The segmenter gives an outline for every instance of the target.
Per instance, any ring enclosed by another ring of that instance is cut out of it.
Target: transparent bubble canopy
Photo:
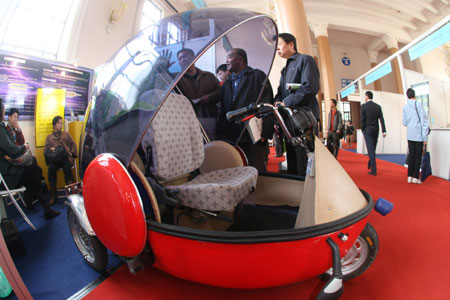
[[[271,68],[276,49],[277,29],[273,20],[268,16],[240,9],[224,8],[207,8],[205,9],[193,10],[167,17],[140,32],[123,46],[98,72],[90,104],[86,116],[85,132],[83,138],[82,156],[80,166],[82,173],[92,159],[99,154],[108,152],[114,154],[123,162],[128,165],[139,146],[141,140],[159,107],[164,101],[188,68],[194,63],[200,69],[214,73],[219,65],[225,63],[227,52],[233,48],[243,48],[247,53],[249,66],[263,71],[268,75]],[[191,49],[195,55],[191,62],[179,64],[177,58],[178,51],[185,48]]]

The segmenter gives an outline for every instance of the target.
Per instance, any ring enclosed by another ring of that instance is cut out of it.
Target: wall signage
[[[76,113],[83,115],[87,106],[92,74],[92,70],[49,61],[37,58],[24,57],[6,52],[0,51],[0,97],[4,99],[6,112],[12,107],[19,108],[21,119],[32,119],[35,114],[35,106],[37,91],[40,88],[56,88],[65,90],[65,99],[66,108],[70,108]],[[68,115],[71,110],[66,110],[65,114]]]
[[[348,57],[344,56],[343,58],[342,56],[342,62],[345,66],[349,66],[351,63],[350,59]]]
[[[356,88],[355,90],[355,85],[351,85],[350,87],[346,89],[341,92],[341,98],[344,98],[351,94],[355,92]]]
[[[365,77],[365,84],[367,85],[379,79],[392,72],[391,62],[388,62],[387,63],[375,70]]]
[[[411,62],[417,58],[418,58],[432,50],[442,45],[450,40],[450,23],[448,23],[442,27],[412,47],[408,50]]]

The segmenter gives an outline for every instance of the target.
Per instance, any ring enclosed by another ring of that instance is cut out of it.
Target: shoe
[[[412,182],[412,177],[410,177],[412,176],[408,177],[407,182],[410,183]]]
[[[419,179],[415,178],[413,178],[412,181],[412,183],[417,184],[421,184],[422,183]]]
[[[50,208],[49,206],[45,206],[44,209],[44,216],[46,220],[51,219],[60,215],[60,212],[55,211]]]
[[[367,173],[370,175],[377,176],[377,173],[371,171]]]

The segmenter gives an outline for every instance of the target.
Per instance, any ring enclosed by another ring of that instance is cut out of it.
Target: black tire
[[[364,229],[358,237],[354,244],[345,257],[341,259],[342,266],[343,280],[349,280],[358,276],[368,269],[375,259],[379,248],[379,241],[377,233],[371,224],[368,222]],[[319,276],[320,279],[326,281],[332,276],[332,267],[327,272]]]
[[[70,207],[67,210],[67,214],[69,226],[74,242],[83,257],[89,266],[98,271],[101,271],[105,269],[108,263],[108,253],[106,247],[100,242],[96,236],[92,236],[88,235],[81,225],[77,217]]]

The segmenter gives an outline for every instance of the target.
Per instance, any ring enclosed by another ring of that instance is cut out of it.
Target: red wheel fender
[[[86,170],[83,180],[83,194],[85,206],[89,221],[99,240],[109,249],[113,252],[121,256],[131,257],[136,256],[141,253],[146,243],[147,229],[143,208],[142,201],[137,188],[130,175],[126,169],[119,160],[110,154],[101,154],[91,162]]]

